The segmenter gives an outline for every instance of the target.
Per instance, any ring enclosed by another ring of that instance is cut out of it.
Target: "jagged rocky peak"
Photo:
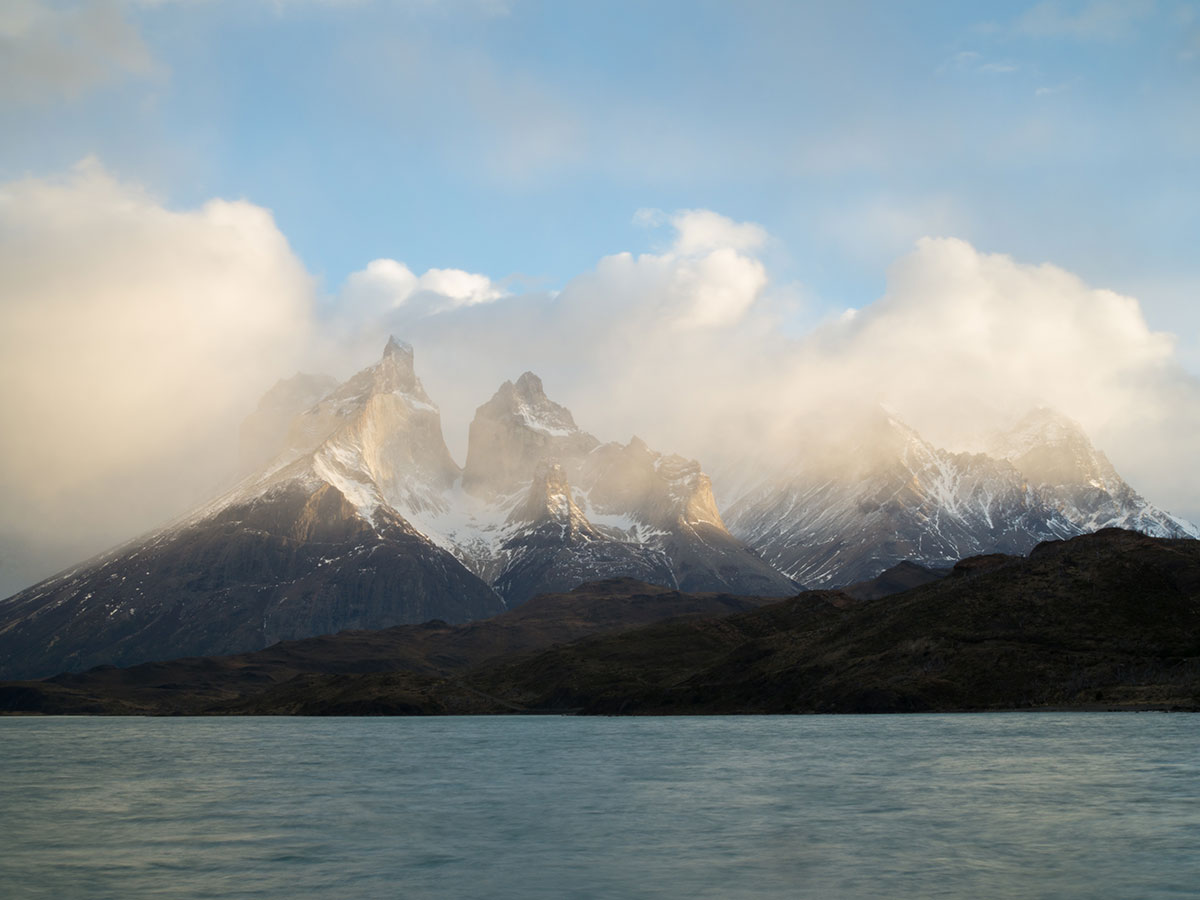
[[[712,490],[711,481],[698,462],[674,454],[666,455],[653,450],[635,435],[628,444],[611,443],[599,446],[581,464],[582,477],[589,488],[589,503],[600,514],[630,513],[640,522],[657,528],[670,529],[682,524],[694,526],[703,523],[725,529]]]
[[[550,459],[566,460],[586,454],[600,443],[596,438],[578,429],[569,410],[547,397],[540,378],[527,371],[514,382],[505,381],[490,400],[478,408],[469,430],[467,459],[463,479],[464,488],[474,494],[488,496],[508,494],[528,483],[540,463]]]
[[[1123,488],[1124,484],[1105,455],[1094,447],[1087,435],[1077,422],[1048,407],[1039,407],[1030,411],[1010,429],[994,438],[988,451],[991,456],[1010,461],[1030,483],[1037,485],[1090,485],[1112,493]]]
[[[374,380],[377,391],[409,394],[427,403],[429,399],[419,379],[415,373],[413,347],[407,343],[390,336],[384,350],[381,360],[374,368]]]
[[[506,381],[487,405],[499,414],[517,417],[525,427],[559,437],[569,436],[579,431],[569,410],[549,399],[545,393],[541,378],[528,370],[520,376],[515,383]]]
[[[420,380],[415,372],[413,347],[391,335],[379,361],[356,374],[338,389],[336,395],[344,399],[364,399],[376,394],[389,393],[407,396],[420,403],[432,405]]]
[[[363,369],[290,421],[284,446],[269,467],[272,472],[316,451],[321,477],[344,471],[351,482],[364,480],[351,472],[366,466],[371,480],[381,485],[418,476],[442,487],[453,483],[460,471],[449,455],[441,431],[440,415],[415,374],[412,347],[391,337],[378,363]]]
[[[317,451],[314,462],[318,474],[351,496],[371,494],[361,505],[373,509],[378,498],[405,515],[443,506],[439,494],[454,483],[461,473],[445,444],[438,408],[431,402],[414,371],[412,347],[391,337],[379,363],[360,372],[310,412],[327,412],[342,421]]]
[[[514,509],[508,521],[536,524],[551,522],[578,531],[588,528],[585,516],[574,501],[566,473],[562,465],[552,461],[544,461],[538,465],[523,503]]]

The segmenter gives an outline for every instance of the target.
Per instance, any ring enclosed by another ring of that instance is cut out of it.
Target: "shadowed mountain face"
[[[1195,528],[1147,504],[1119,476],[1073,421],[1039,409],[993,442],[988,454],[948,454],[881,411],[840,433],[823,434],[786,472],[754,469],[757,480],[731,507],[725,524],[708,477],[694,460],[653,450],[640,440],[604,443],[579,428],[569,410],[549,398],[532,372],[504,385],[475,412],[464,469],[452,460],[443,438],[440,414],[416,375],[412,348],[392,338],[379,361],[341,384],[306,374],[276,384],[247,422],[242,434],[246,458],[270,459],[229,493],[161,530],[0,602],[0,676],[33,676],[94,665],[257,649],[281,638],[440,619],[462,622],[517,606],[540,592],[562,592],[582,583],[625,576],[683,591],[783,597],[793,594],[801,581],[815,585],[870,581],[902,561],[935,570],[961,557],[985,553],[1023,554],[1037,543],[1116,525],[1168,537],[1197,536]],[[864,597],[917,581],[910,570],[858,593]]]
[[[1200,710],[1200,541],[1159,539],[1114,529],[1039,546],[1027,558],[994,554],[960,561],[949,575],[891,596],[861,601],[839,591],[813,591],[776,603],[718,595],[694,597],[623,580],[538,599],[486,622],[454,627],[439,623],[307,640],[239,657],[192,660],[56,677],[47,682],[0,685],[0,707],[6,711],[309,714],[504,713],[527,711],[645,714],[852,712],[1054,708],[1091,709],[1180,708]]]
[[[1050,410],[1036,410],[1007,433],[996,438],[987,454],[951,453],[931,445],[910,428],[880,410],[864,418],[853,429],[815,439],[789,471],[764,476],[735,498],[726,515],[731,531],[784,573],[809,585],[836,585],[869,579],[903,560],[937,568],[969,555],[994,552],[1024,554],[1041,541],[1065,538],[1109,527],[1133,528],[1154,536],[1179,538],[1199,536],[1194,526],[1151,506],[1127,485],[1076,424]]]
[[[103,664],[126,665],[152,659],[227,653],[266,646],[276,641],[355,628],[375,628],[436,618],[459,622],[491,615],[503,608],[495,594],[448,554],[412,530],[401,518],[383,510],[369,523],[330,485],[309,488],[296,481],[281,483],[259,497],[228,505],[214,514],[131,545],[18,594],[4,604],[5,625],[0,635],[0,660],[8,677],[36,677]]]
[[[503,387],[477,412],[465,474],[452,459],[443,438],[439,413],[415,372],[411,347],[391,338],[379,362],[335,387],[319,376],[298,376],[273,387],[242,431],[248,458],[270,453],[270,461],[227,494],[171,526],[22,592],[0,605],[0,676],[29,677],[100,664],[126,664],[187,654],[227,653],[259,648],[278,640],[355,628],[378,628],[436,618],[457,622],[489,616],[543,591],[562,591],[596,579],[627,575],[675,588],[787,595],[795,586],[725,531],[698,463],[655,453],[639,443],[606,446],[577,428],[569,412],[546,397],[539,378],[529,373]],[[598,488],[596,506],[585,511],[587,489]],[[283,427],[284,416],[306,403]]]
[[[49,713],[180,714],[232,711],[263,702],[261,694],[277,698],[301,695],[294,703],[317,704],[324,688],[346,677],[381,674],[394,686],[403,685],[431,697],[427,682],[444,685],[442,680],[488,660],[539,649],[591,635],[632,628],[668,618],[693,615],[728,615],[772,601],[721,594],[692,595],[627,579],[616,579],[583,586],[568,593],[542,595],[514,610],[471,624],[452,625],[440,620],[373,631],[354,631],[280,643],[267,649],[244,654],[147,663],[127,668],[101,667],[85,673],[59,675],[44,682],[0,686],[0,712],[25,710]],[[466,689],[454,690],[453,708],[463,711],[487,711],[495,701]],[[399,712],[420,710],[409,701],[391,697],[384,706],[336,707],[343,712]],[[435,701],[440,712],[449,709],[443,700]]]
[[[710,482],[696,461],[656,452],[634,437],[629,444],[605,443],[578,428],[570,412],[547,397],[539,378],[526,372],[515,383],[507,382],[475,413],[461,487],[444,513],[405,512],[411,522],[494,587],[512,606],[543,590],[564,590],[580,582],[625,575],[690,591],[715,591],[780,596],[795,592],[796,586],[728,532],[717,510]]]
[[[0,674],[30,677],[101,664],[126,664],[187,654],[227,653],[260,648],[279,640],[355,628],[378,628],[436,618],[459,621],[489,616],[504,609],[500,597],[449,553],[418,532],[396,509],[435,505],[459,475],[441,437],[440,418],[412,369],[412,349],[392,340],[377,364],[359,373],[292,420],[285,445],[264,468],[229,493],[173,525],[21,592],[0,605]]]

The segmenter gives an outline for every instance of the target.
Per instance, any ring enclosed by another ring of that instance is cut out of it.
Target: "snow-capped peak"
[[[1112,493],[1126,487],[1106,456],[1095,448],[1081,426],[1070,418],[1048,407],[1039,407],[1030,411],[1010,429],[994,438],[989,447],[989,456],[1010,461],[1032,484],[1063,485],[1089,485]]]
[[[565,471],[559,463],[547,461],[540,464],[536,470],[524,503],[515,508],[509,518],[509,522],[537,523],[547,521],[564,526],[577,528],[586,527],[586,519],[574,501]]]
[[[547,459],[567,460],[588,452],[599,443],[595,438],[577,428],[570,411],[546,397],[540,378],[527,371],[515,382],[505,381],[489,401],[478,408],[470,427],[467,458],[464,473],[464,488],[473,493],[496,495],[508,494],[528,483],[539,463]]]
[[[524,427],[556,437],[565,436],[577,433],[578,429],[569,410],[549,399],[545,393],[541,379],[533,373],[527,371],[520,376],[515,383],[505,382],[487,406],[494,407],[494,412],[510,415],[518,420]]]
[[[431,402],[415,372],[413,348],[408,344],[398,340],[393,335],[387,342],[380,362],[366,371],[371,373],[371,393],[395,393],[409,396],[418,402],[433,407]]]

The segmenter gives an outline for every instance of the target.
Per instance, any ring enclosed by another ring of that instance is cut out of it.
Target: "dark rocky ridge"
[[[857,600],[876,600],[936,581],[951,573],[952,568],[933,568],[924,566],[905,560],[886,570],[874,578],[843,587],[838,590]]]
[[[218,712],[306,714],[502,713],[552,710],[604,714],[851,712],[1064,708],[1079,709],[1200,709],[1200,541],[1160,539],[1114,529],[1039,546],[1027,557],[994,555],[961,561],[947,577],[883,598],[861,601],[839,591],[817,591],[761,606],[742,598],[709,598],[727,607],[716,615],[695,615],[574,639],[558,625],[554,597],[537,600],[524,609],[548,631],[506,644],[494,629],[523,610],[454,630],[438,623],[392,631],[404,639],[349,634],[278,647],[235,660],[188,660],[131,670],[105,670],[43,682],[0,685],[0,705],[10,712]],[[572,594],[591,598],[582,618],[630,621],[627,611],[669,595],[679,611],[698,612],[684,596],[619,581]],[[258,668],[270,657],[275,675]]]
[[[263,707],[279,695],[310,694],[302,701],[312,706],[326,685],[336,685],[341,679],[380,674],[390,685],[422,693],[438,710],[495,711],[497,704],[467,689],[449,687],[446,679],[491,659],[538,649],[593,634],[632,628],[666,618],[691,615],[719,615],[746,610],[769,601],[722,594],[691,595],[627,579],[615,579],[580,587],[568,593],[542,595],[519,608],[481,621],[456,626],[440,620],[373,631],[353,631],[280,643],[263,650],[236,655],[151,662],[126,668],[103,666],[84,673],[58,675],[45,681],[0,685],[0,712],[147,714],[197,714]],[[402,711],[403,703],[393,696],[382,701],[383,706],[359,708],[358,712]],[[450,690],[455,699],[448,703],[437,698],[436,692]]]
[[[1200,542],[1151,538],[1112,528],[1093,535],[1039,545],[1027,558],[994,556],[962,562],[949,577],[876,601],[858,601],[836,590],[815,592],[733,617],[660,624],[619,636],[596,638],[475,673],[471,684],[519,705],[577,708],[589,713],[872,712],[1042,708],[1200,708]]]

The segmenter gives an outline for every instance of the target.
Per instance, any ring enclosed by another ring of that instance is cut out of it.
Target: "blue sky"
[[[116,56],[89,84],[30,86],[29,97],[3,107],[0,177],[54,173],[91,154],[113,172],[146,184],[169,204],[188,207],[212,197],[244,198],[272,210],[283,233],[330,294],[369,259],[392,256],[413,268],[456,267],[556,289],[612,251],[651,249],[663,240],[632,222],[638,208],[705,208],[763,225],[774,239],[768,256],[774,280],[802,285],[812,320],[835,308],[864,305],[882,293],[886,267],[923,235],[963,237],[981,249],[1064,266],[1093,284],[1137,295],[1155,327],[1176,332],[1186,364],[1200,370],[1200,316],[1192,310],[1200,278],[1200,4],[1175,2],[947,3],[591,3],[467,0],[387,2],[180,2],[114,5],[146,51],[135,65]],[[68,12],[89,4],[59,3]]]

